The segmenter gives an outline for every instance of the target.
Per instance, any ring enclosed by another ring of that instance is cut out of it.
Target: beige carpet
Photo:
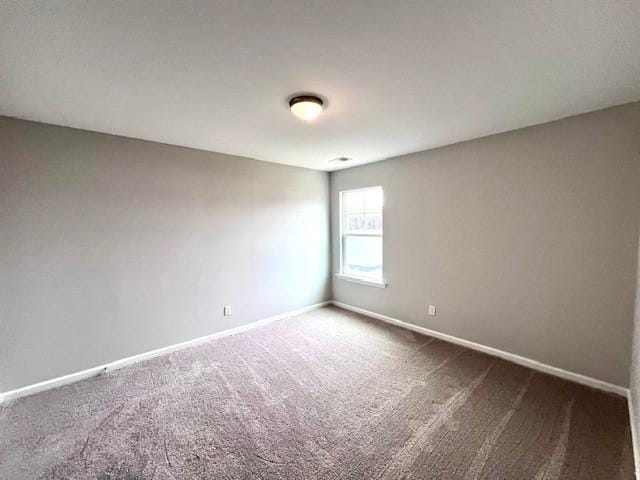
[[[449,479],[605,479],[634,478],[626,400],[542,374],[476,352],[384,324],[335,308],[326,308],[139,364],[87,380],[0,406],[0,478],[4,480],[35,479]]]

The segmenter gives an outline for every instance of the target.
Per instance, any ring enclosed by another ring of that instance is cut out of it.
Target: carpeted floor
[[[338,309],[329,307],[142,363],[61,388],[24,398],[0,407],[0,476],[1,480],[40,479],[438,479],[604,479],[633,478],[633,464],[626,401],[491,357]]]

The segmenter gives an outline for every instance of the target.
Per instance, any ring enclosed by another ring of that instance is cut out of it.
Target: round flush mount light
[[[299,118],[308,122],[313,121],[322,111],[324,104],[323,100],[317,96],[313,95],[301,95],[299,96],[295,96],[289,100],[289,106],[292,113]]]

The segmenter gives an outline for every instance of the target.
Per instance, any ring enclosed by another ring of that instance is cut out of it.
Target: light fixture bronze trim
[[[317,104],[323,107],[324,103],[320,97],[313,95],[300,95],[292,97],[289,101],[289,105],[290,109],[294,105],[298,103],[305,102],[309,102]]]

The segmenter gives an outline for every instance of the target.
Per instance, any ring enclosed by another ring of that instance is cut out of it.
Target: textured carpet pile
[[[8,403],[0,408],[0,476],[2,480],[39,479],[410,479],[633,479],[633,465],[626,401],[473,351],[330,307],[143,362],[77,383]]]

